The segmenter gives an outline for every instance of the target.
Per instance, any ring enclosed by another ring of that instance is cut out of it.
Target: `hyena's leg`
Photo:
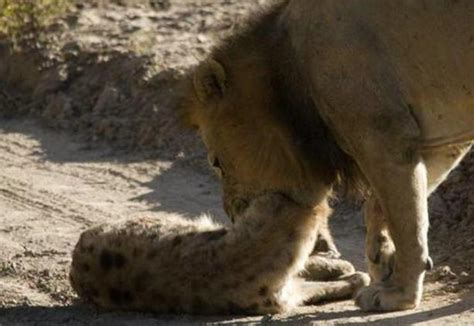
[[[303,303],[307,305],[312,305],[330,301],[343,300],[351,299],[359,289],[369,284],[370,280],[368,274],[357,272],[350,275],[342,276],[336,280],[328,282],[320,282],[304,281],[299,284],[298,290],[303,297]]]
[[[365,217],[367,230],[366,251],[369,273],[373,281],[380,281],[390,276],[393,266],[393,256],[395,248],[388,232],[387,225],[382,213],[381,208],[373,197],[368,200],[365,206]],[[471,148],[471,143],[467,144],[447,147],[440,149],[427,151],[423,153],[423,160],[427,168],[428,176],[428,190],[429,194],[435,191],[438,186],[445,180],[448,175],[459,163],[466,154]]]
[[[353,274],[355,270],[352,264],[348,261],[336,258],[330,258],[322,256],[317,255],[313,255],[308,258],[305,264],[305,269],[299,273],[299,275],[309,281],[328,281],[335,280],[341,277],[341,276]]]

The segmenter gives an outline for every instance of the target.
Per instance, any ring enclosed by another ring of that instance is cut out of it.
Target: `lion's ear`
[[[200,101],[204,103],[208,103],[209,101],[223,97],[226,91],[227,79],[226,73],[224,67],[220,63],[212,59],[210,59],[198,66],[194,74],[193,78],[194,88],[198,97]]]

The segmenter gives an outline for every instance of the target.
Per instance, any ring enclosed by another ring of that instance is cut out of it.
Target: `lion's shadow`
[[[158,175],[152,180],[141,185],[150,191],[134,198],[133,201],[143,201],[150,205],[152,210],[161,212],[172,213],[177,213],[192,218],[207,214],[218,220],[222,223],[230,223],[222,207],[222,196],[219,183],[213,176],[208,173],[199,173],[193,169],[186,166],[188,164],[179,160],[174,162],[172,166]]]
[[[28,120],[0,120],[0,132],[6,134],[23,134],[37,143],[37,147],[32,154],[39,163],[68,164],[73,164],[105,163],[105,167],[109,162],[118,166],[139,163],[162,164],[166,161],[169,166],[159,170],[152,180],[141,182],[137,180],[129,180],[138,186],[143,188],[144,193],[130,199],[134,202],[143,202],[154,211],[181,215],[191,218],[205,214],[209,214],[223,222],[228,221],[222,209],[222,197],[219,183],[207,168],[205,158],[195,154],[172,160],[162,159],[160,153],[153,150],[132,152],[128,150],[120,150],[100,143],[92,144],[82,141],[79,136],[64,132],[55,131],[41,128],[36,121]],[[127,178],[127,175],[121,176],[119,171],[112,171],[109,173],[116,173],[118,178]]]

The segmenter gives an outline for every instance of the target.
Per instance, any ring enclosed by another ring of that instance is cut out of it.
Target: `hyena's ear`
[[[193,80],[194,88],[197,95],[200,101],[204,103],[208,103],[213,100],[219,99],[223,97],[226,91],[227,79],[226,73],[224,67],[220,63],[212,59],[210,59],[205,62],[199,65],[194,73]]]

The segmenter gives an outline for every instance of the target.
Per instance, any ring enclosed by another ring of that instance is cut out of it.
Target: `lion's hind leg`
[[[365,248],[367,265],[369,273],[373,282],[379,282],[390,277],[390,276],[393,271],[395,247],[389,233],[387,225],[381,209],[375,198],[371,197],[366,201],[364,208],[364,214],[367,233],[366,238],[366,243]]]
[[[330,231],[329,224],[329,214],[325,216],[320,216],[319,219],[320,224],[317,232],[317,236],[314,248],[312,254],[313,255],[325,256],[329,258],[340,258],[341,255],[335,243]]]

